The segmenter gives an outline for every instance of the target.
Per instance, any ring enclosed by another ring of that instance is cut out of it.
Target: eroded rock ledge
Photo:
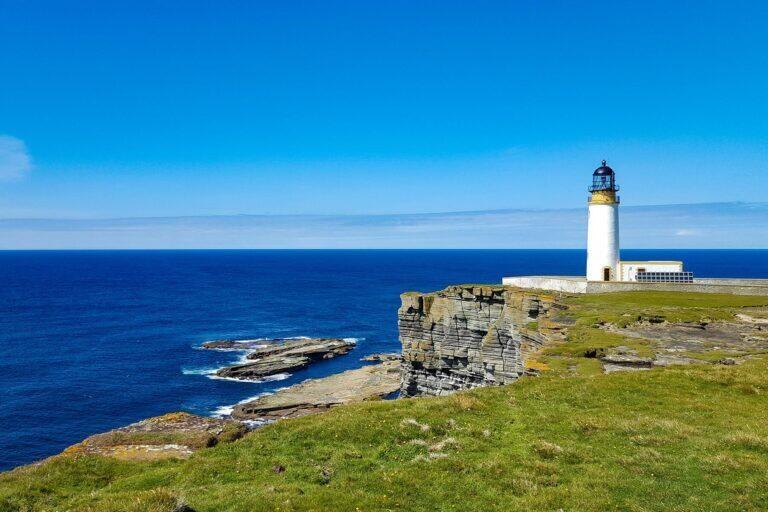
[[[318,360],[327,359],[346,354],[355,347],[354,339],[322,338],[314,339],[308,338],[268,341],[250,341],[246,342],[226,341],[214,341],[203,344],[203,348],[223,350],[240,349],[253,349],[246,357],[254,362],[222,368],[216,372],[216,376],[246,380],[255,380],[282,373],[299,370]]]
[[[449,287],[439,292],[424,294],[412,292],[401,295],[402,304],[398,312],[398,323],[403,354],[401,396],[441,395],[464,389],[482,386],[507,384],[519,378],[526,370],[526,359],[546,341],[546,336],[558,330],[558,324],[549,320],[565,307],[557,303],[553,295],[501,286],[484,286],[464,285]]]
[[[397,391],[400,386],[400,363],[396,361],[387,361],[382,363],[340,373],[323,378],[311,380],[280,390],[273,394],[264,396],[249,402],[237,405],[232,412],[232,418],[247,420],[272,420],[297,417],[324,411],[338,405],[385,397]]]
[[[94,435],[77,444],[66,449],[61,455],[88,454],[96,454],[124,460],[155,460],[173,458],[186,458],[199,449],[213,446],[220,443],[233,441],[243,436],[248,431],[244,425],[236,421],[204,417],[182,412],[175,412],[152,418],[107,432]]]

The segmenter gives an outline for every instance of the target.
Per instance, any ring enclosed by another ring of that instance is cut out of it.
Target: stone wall
[[[768,296],[768,280],[762,279],[733,279],[695,278],[693,283],[656,283],[588,281],[582,277],[560,276],[519,276],[502,278],[504,285],[525,289],[543,290],[570,293],[604,293],[634,291],[667,291],[745,295]]]
[[[535,289],[571,293],[587,293],[587,281],[584,277],[562,276],[516,276],[514,277],[504,277],[502,280],[503,285],[527,289]]]
[[[426,294],[406,293],[401,296],[402,304],[398,312],[398,322],[403,355],[401,396],[442,395],[462,389],[513,382],[525,372],[527,357],[545,342],[548,318],[560,308],[552,295],[500,286],[466,286],[451,286],[439,292]]]

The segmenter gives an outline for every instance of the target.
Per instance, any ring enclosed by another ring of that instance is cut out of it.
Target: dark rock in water
[[[324,411],[334,406],[342,404],[382,398],[390,395],[400,388],[400,363],[395,360],[344,372],[320,379],[310,380],[236,406],[231,416],[238,419],[277,420],[275,419],[298,417]]]
[[[104,433],[88,437],[83,441],[66,449],[60,456],[83,454],[96,454],[124,460],[154,460],[189,457],[194,451],[224,442],[230,442],[240,438],[247,432],[247,428],[241,423],[231,420],[217,419],[179,412],[155,417]]]
[[[307,357],[314,361],[315,360],[332,358],[338,355],[344,355],[354,348],[355,342],[351,340],[339,339],[327,339],[323,338],[315,339],[294,339],[272,344],[266,347],[261,347],[248,354],[247,359],[258,359],[278,355],[296,357]]]
[[[376,362],[395,361],[399,361],[402,359],[402,355],[397,353],[379,353],[377,354],[371,354],[360,359],[360,361],[367,362]]]
[[[219,369],[216,373],[217,376],[247,380],[255,380],[282,373],[298,370],[304,368],[313,361],[308,357],[301,356],[297,357],[277,355],[263,358],[252,363],[248,363]]]
[[[249,380],[255,380],[277,374],[298,370],[304,368],[314,361],[331,358],[348,353],[355,345],[355,341],[342,339],[328,338],[310,339],[303,339],[275,340],[269,345],[265,347],[262,342],[254,342],[259,344],[257,348],[247,355],[247,359],[254,360],[253,362],[220,369],[216,372],[216,376]],[[234,343],[238,346],[242,346],[243,342],[208,342],[204,347],[218,349],[232,348]]]
[[[242,341],[224,340],[216,340],[203,343],[202,347],[206,349],[223,350],[231,349],[238,350],[246,350],[259,348],[269,343],[272,343],[280,340],[246,340]]]

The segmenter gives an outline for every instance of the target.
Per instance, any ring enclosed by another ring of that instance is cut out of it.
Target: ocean
[[[156,415],[180,410],[207,415],[220,414],[239,401],[308,379],[364,365],[358,359],[370,353],[398,351],[396,313],[402,291],[431,291],[459,283],[499,283],[502,276],[537,274],[584,274],[585,251],[571,250],[325,250],[299,251],[238,250],[228,251],[0,251],[0,471],[57,453],[90,435]],[[358,346],[348,355],[315,364],[284,379],[258,383],[211,379],[211,371],[238,361],[242,353],[200,350],[204,340],[281,338],[302,336],[355,338]],[[682,259],[698,277],[768,277],[768,250],[622,250],[624,259]]]

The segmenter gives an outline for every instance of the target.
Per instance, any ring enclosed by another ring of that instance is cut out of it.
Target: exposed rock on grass
[[[62,454],[97,454],[124,460],[154,460],[172,458],[186,458],[198,449],[215,446],[221,442],[231,442],[243,436],[247,431],[246,427],[236,421],[210,418],[179,412],[152,418],[104,433],[88,437],[83,441],[66,449]]]
[[[655,324],[639,323],[615,330],[619,333],[630,338],[654,339],[662,349],[692,352],[706,352],[715,348],[719,350],[768,350],[768,327],[749,321],[738,321],[736,322],[725,322],[695,323],[691,322],[659,323]]]
[[[645,370],[650,369],[653,365],[653,359],[629,354],[614,354],[602,357],[601,360],[605,372],[609,373],[613,371],[640,370]]]

